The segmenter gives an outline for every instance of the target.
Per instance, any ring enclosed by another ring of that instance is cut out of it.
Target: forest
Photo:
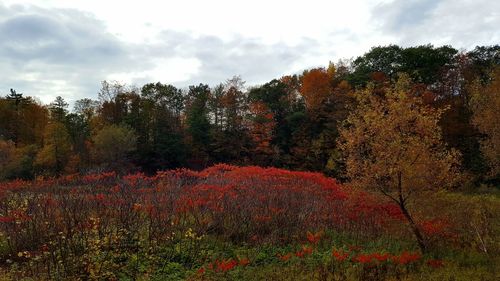
[[[277,78],[261,85],[248,85],[237,75],[217,85],[200,84],[182,88],[156,82],[138,86],[103,80],[96,98],[76,99],[70,111],[68,102],[60,96],[46,106],[21,89],[11,89],[0,98],[0,273],[7,280],[410,280],[496,280],[500,273],[500,45],[478,46],[471,50],[458,50],[450,46],[421,45],[413,47],[377,46],[360,56]]]
[[[495,179],[498,174],[497,134],[494,130],[498,97],[492,92],[489,97],[485,92],[498,90],[498,74],[496,68],[500,62],[500,46],[477,47],[469,52],[461,52],[448,46],[436,48],[430,45],[406,48],[392,45],[384,47],[375,47],[355,60],[330,63],[328,67],[305,70],[302,74],[285,76],[262,85],[246,87],[242,78],[236,76],[214,87],[205,84],[193,85],[186,90],[159,83],[151,83],[138,87],[103,81],[97,100],[86,98],[75,101],[73,110],[69,111],[67,102],[60,96],[47,106],[37,102],[36,98],[24,95],[13,89],[0,100],[0,131],[2,158],[0,179],[31,179],[37,176],[54,176],[79,172],[116,170],[152,173],[161,170],[183,167],[201,169],[217,163],[270,166],[296,170],[316,171],[341,179],[345,179],[345,165],[338,146],[339,129],[356,106],[355,93],[371,85],[373,92],[382,93],[395,82],[400,73],[406,73],[411,82],[408,91],[421,98],[426,105],[444,111],[439,121],[444,144],[460,152],[462,169],[477,182]]]

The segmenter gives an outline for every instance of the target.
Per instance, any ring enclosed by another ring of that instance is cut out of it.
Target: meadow
[[[468,193],[444,190],[418,194],[408,205],[427,244],[425,253],[420,250],[404,217],[397,205],[381,195],[342,184],[319,173],[303,172],[253,166],[241,167],[219,164],[201,171],[182,169],[159,172],[154,176],[135,174],[120,176],[113,172],[87,175],[69,175],[56,178],[41,178],[31,181],[16,180],[0,183],[0,257],[2,280],[498,280],[500,265],[500,201],[496,193]]]

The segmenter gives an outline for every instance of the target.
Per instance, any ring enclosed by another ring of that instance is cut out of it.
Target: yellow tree
[[[438,122],[443,111],[430,108],[424,104],[421,98],[410,95],[410,82],[407,76],[402,76],[396,84],[386,90],[384,95],[374,94],[374,86],[369,86],[364,90],[360,91],[355,94],[358,103],[356,109],[350,114],[340,132],[339,146],[345,156],[347,175],[353,185],[365,188],[370,188],[382,193],[396,203],[407,220],[420,248],[424,252],[426,248],[425,238],[410,212],[409,207],[415,204],[413,195],[419,192],[450,186],[457,179],[458,153],[446,149],[442,141],[441,134]]]
[[[46,126],[44,136],[44,142],[43,146],[36,156],[35,164],[47,171],[51,171],[56,174],[60,174],[66,166],[70,158],[72,150],[70,138],[65,126],[61,123],[57,122],[52,122]]]
[[[489,164],[491,175],[494,177],[500,177],[500,93],[500,67],[498,67],[491,73],[491,80],[489,84],[485,86],[482,86],[479,81],[476,81],[471,88],[471,96],[470,105],[473,112],[472,122],[486,138],[481,143],[481,149]]]

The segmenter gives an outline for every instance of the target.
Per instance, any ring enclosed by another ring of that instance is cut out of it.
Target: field
[[[2,280],[334,280],[499,280],[500,199],[494,194],[466,194],[444,191],[418,195],[409,205],[419,227],[424,234],[428,247],[424,254],[420,251],[398,206],[379,195],[341,185],[334,180],[317,173],[299,172],[270,168],[217,165],[199,172],[188,170],[176,170],[161,172],[152,177],[136,174],[121,177],[113,173],[7,182],[1,184],[0,219],[0,258],[2,269]]]

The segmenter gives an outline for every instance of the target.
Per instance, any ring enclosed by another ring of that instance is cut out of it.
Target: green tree
[[[188,94],[186,118],[187,129],[190,139],[192,159],[195,165],[207,166],[209,159],[209,151],[208,147],[211,142],[210,133],[211,126],[208,115],[208,100],[210,93],[210,89],[208,85],[200,84],[197,86],[190,86]]]
[[[491,73],[494,69],[500,65],[500,45],[496,45],[486,46],[478,46],[473,50],[466,53],[466,55],[470,62],[470,68],[474,76],[478,78],[484,84],[488,83],[491,78]]]
[[[453,60],[458,51],[450,46],[444,46],[436,48],[431,45],[425,45],[405,48],[395,45],[381,46],[372,48],[370,51],[354,60],[353,65],[354,70],[349,76],[349,82],[356,87],[364,86],[371,80],[373,80],[374,74],[380,73],[386,76],[392,81],[400,71],[408,73],[414,82],[429,85],[433,84],[438,81],[444,68],[453,63]]]
[[[51,119],[55,121],[60,123],[64,123],[66,115],[68,114],[68,109],[67,109],[69,104],[60,96],[57,96],[55,100],[51,103],[50,102],[49,108]]]
[[[74,113],[71,113],[66,116],[65,125],[69,134],[73,149],[74,155],[78,157],[85,165],[90,165],[90,154],[88,150],[88,142],[90,139],[91,133],[91,129],[90,124],[85,115],[78,114]]]
[[[181,114],[184,107],[184,96],[181,90],[171,85],[167,85],[160,83],[151,83],[143,86],[141,90],[141,103],[140,128],[136,129],[139,134],[138,150],[137,153],[139,161],[144,168],[149,171],[153,171],[177,167],[183,165],[186,157],[186,148],[184,144],[184,138],[182,129]]]
[[[399,72],[403,72],[408,73],[414,82],[415,83],[422,83],[428,85],[432,85],[438,81],[441,77],[442,73],[445,69],[453,64],[455,56],[459,53],[457,50],[449,46],[444,46],[435,48],[431,45],[421,45],[423,46],[410,47],[403,49],[401,53],[401,63],[400,67],[396,69]]]
[[[402,63],[402,48],[396,45],[383,46],[374,47],[367,53],[355,59],[352,63],[354,70],[349,77],[349,83],[356,87],[365,86],[367,82],[371,80],[372,74],[376,72],[382,72],[390,78],[394,77],[397,73]]]

